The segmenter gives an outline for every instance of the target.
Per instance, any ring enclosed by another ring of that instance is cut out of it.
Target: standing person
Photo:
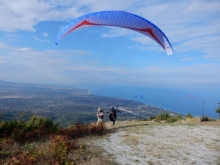
[[[117,116],[117,112],[121,112],[120,113],[122,112],[120,111],[119,110],[114,108],[115,107],[112,107],[109,112],[109,116],[108,114],[110,120],[113,122],[113,126],[115,124]],[[118,109],[118,106],[117,107]]]
[[[99,107],[97,113],[97,119],[98,117],[97,125],[103,122],[104,117],[104,113],[102,109],[102,108]]]

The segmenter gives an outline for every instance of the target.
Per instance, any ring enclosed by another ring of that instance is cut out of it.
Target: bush
[[[155,119],[155,116],[151,116],[150,115],[149,120],[151,120]]]
[[[173,116],[172,116],[167,113],[163,114],[160,114],[155,117],[155,121],[159,121],[158,122],[162,120],[164,120],[168,123],[172,123],[178,121],[176,120],[181,120],[182,119],[181,115]]]
[[[189,113],[188,113],[185,118],[191,118],[192,120],[193,116]]]
[[[209,120],[208,116],[205,116],[201,118],[200,119],[201,122],[205,121],[209,121]]]
[[[43,118],[34,116],[34,117],[31,118],[26,124],[26,131],[32,131],[37,129],[41,129],[39,128],[49,131],[56,131],[58,127],[58,124],[54,124],[49,118]]]
[[[177,121],[177,118],[176,117],[172,117],[168,119],[167,118],[166,123],[173,123]]]
[[[23,129],[25,126],[25,122],[21,121],[13,121],[9,122],[1,121],[0,124],[0,135],[3,136],[10,136],[12,133],[16,128],[19,129]]]
[[[30,119],[31,120],[26,122],[22,121],[9,121],[11,122],[1,121],[0,124],[0,136],[3,137],[10,137],[10,136],[14,139],[19,141],[23,141],[27,138],[31,138],[30,137],[34,139],[39,138],[43,135],[56,132],[58,129],[58,124],[53,124],[53,123],[50,119],[46,118],[37,117],[33,117]]]
[[[166,120],[170,118],[171,116],[167,113],[163,114],[160,114],[155,117],[155,119],[160,120]]]
[[[138,121],[149,121],[149,118],[141,118],[143,119],[138,119]]]
[[[16,165],[27,164],[51,164],[74,165],[78,158],[69,157],[69,154],[72,154],[72,151],[76,149],[80,149],[80,153],[85,151],[85,145],[77,145],[77,138],[81,138],[86,136],[95,135],[101,135],[105,133],[106,129],[104,123],[98,125],[94,124],[77,124],[72,126],[68,128],[58,128],[57,125],[52,123],[49,119],[45,118],[33,117],[30,121],[24,122],[22,121],[0,122],[0,128],[2,135],[6,132],[9,136],[0,136],[0,164],[12,164]],[[40,142],[34,143],[34,145],[27,143],[35,141],[40,139]],[[41,139],[49,141],[45,143]],[[56,133],[53,128],[57,128]],[[7,132],[7,128],[9,131]]]
[[[105,133],[106,128],[104,124],[105,123],[100,123],[99,125],[93,124],[87,125],[81,124],[77,124],[68,128],[62,129],[59,130],[59,134],[61,135],[65,135],[72,138],[78,138],[91,135],[101,135]]]
[[[174,117],[178,120],[181,120],[182,118],[182,116],[180,115],[178,115]]]
[[[216,113],[218,113],[220,119],[220,105],[217,110],[216,108]],[[219,102],[218,104],[220,104]]]

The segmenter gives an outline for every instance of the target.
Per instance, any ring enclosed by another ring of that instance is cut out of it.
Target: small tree
[[[189,118],[192,119],[193,117],[189,112],[185,117],[185,118]]]
[[[217,110],[216,108],[216,113],[218,113],[220,119],[220,105]],[[220,102],[218,103],[219,105],[220,103]]]

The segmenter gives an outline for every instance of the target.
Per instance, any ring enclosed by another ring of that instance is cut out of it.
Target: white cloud
[[[34,39],[38,41],[42,42],[43,40],[35,36],[33,36]]]
[[[49,34],[45,32],[40,34],[42,34],[42,36],[47,37]]]
[[[109,10],[129,10],[130,7],[132,9],[135,5],[135,4],[139,2],[139,0],[130,0],[128,1],[124,0],[118,1],[120,0],[110,0],[112,1],[105,0],[99,1],[101,0],[77,0],[77,5],[79,5],[85,13],[100,11]]]
[[[204,83],[216,84],[220,84],[220,65],[216,63],[204,64],[199,64],[189,65],[185,62],[186,65],[163,67],[155,65],[154,67],[136,68],[131,68],[124,66],[102,66],[94,59],[87,60],[86,56],[80,56],[84,52],[72,51],[58,51],[54,50],[38,51],[26,47],[18,49],[14,49],[10,48],[8,55],[1,58],[0,61],[1,62],[0,69],[6,71],[0,73],[0,77],[7,80],[17,79],[22,81],[42,83],[42,82],[49,83],[53,82],[60,83],[70,83],[70,82],[78,84],[94,83],[98,78],[100,83],[104,83],[110,85],[116,82],[121,84],[125,84],[132,81],[133,85],[173,85],[206,84]],[[184,59],[188,61],[192,59]],[[71,56],[67,55],[71,53]],[[108,82],[105,82],[107,78]],[[11,78],[9,79],[9,74]]]
[[[3,42],[0,41],[0,49],[3,49],[7,47],[7,45]]]
[[[50,0],[46,1],[42,0],[35,1],[19,0],[2,0],[0,7],[0,31],[5,32],[4,36],[9,37],[4,42],[0,42],[1,54],[1,63],[0,70],[9,70],[6,76],[12,75],[16,78],[25,79],[31,77],[30,74],[35,74],[36,80],[44,79],[48,82],[52,80],[57,80],[65,79],[67,81],[70,72],[72,75],[71,81],[86,81],[86,78],[92,76],[91,67],[100,73],[103,78],[106,71],[110,77],[125,75],[128,73],[134,74],[134,71],[120,67],[106,67],[105,69],[97,67],[98,61],[90,61],[89,66],[87,61],[79,61],[82,63],[77,63],[79,60],[79,55],[88,56],[89,52],[78,50],[72,51],[67,49],[66,52],[49,50],[36,52],[37,48],[30,48],[30,46],[21,46],[13,47],[8,45],[15,37],[21,39],[19,31],[38,31],[38,23],[45,21],[69,21],[82,15],[91,12],[103,10],[125,10],[132,13],[140,15],[157,25],[166,34],[174,48],[174,54],[175,58],[180,60],[174,62],[178,62],[180,67],[168,68],[170,67],[160,68],[159,66],[152,68],[146,68],[136,72],[141,74],[136,76],[136,83],[140,82],[147,83],[159,83],[163,82],[169,84],[169,82],[178,83],[220,83],[219,79],[220,75],[219,73],[220,67],[217,63],[220,59],[220,9],[220,1],[216,0],[210,1],[203,0],[167,1],[162,1],[122,0],[101,0],[64,0]],[[147,44],[147,49],[159,51],[164,51],[154,41],[137,33],[123,29],[109,28],[110,30],[106,33],[102,33],[102,37],[111,37],[126,36],[136,43],[130,47],[145,49]],[[51,36],[50,32],[44,31],[40,35],[34,34],[32,35],[35,40],[43,42]],[[193,63],[204,58],[206,61],[200,65]],[[193,56],[189,51],[197,51],[196,56]],[[187,61],[191,64],[182,63]],[[4,73],[0,72],[2,78]],[[19,32],[17,33],[7,33],[9,32]]]
[[[115,0],[109,1],[87,0],[65,1],[65,2],[57,0],[58,1],[28,1],[24,0],[12,1],[3,0],[0,9],[1,20],[0,27],[3,31],[28,30],[33,31],[36,29],[33,27],[42,21],[61,20],[71,20],[85,13],[103,10],[126,10],[140,15],[156,24],[169,38],[172,44],[176,42],[181,42],[187,45],[192,40],[196,41],[201,40],[208,40],[210,35],[220,38],[220,20],[218,17],[220,14],[219,7],[220,9],[220,1],[172,1],[168,2],[162,1],[145,1],[131,0],[127,2]],[[108,34],[103,34],[104,37],[126,35],[126,31],[120,30],[115,30]],[[195,41],[190,49],[181,49],[187,51],[198,48],[193,46],[198,45]],[[143,40],[136,38],[135,40],[147,45],[147,40]],[[184,45],[181,44],[174,49],[180,50]],[[47,36],[46,32],[41,35]],[[213,53],[209,50],[209,55]],[[34,38],[36,39],[41,40],[38,38]]]
[[[27,47],[25,48],[21,48],[20,51],[22,51],[26,52],[30,50],[31,49]]]
[[[51,3],[45,3],[45,1],[36,1],[16,0],[18,1],[13,0],[11,1],[3,0],[1,1],[0,12],[0,16],[1,20],[0,25],[0,30],[11,32],[18,30],[20,30],[35,31],[35,30],[34,26],[38,24],[38,23],[42,21],[59,20],[63,20],[75,16],[73,15],[78,16],[84,13],[82,13],[77,11],[79,9],[69,3],[72,1],[68,1],[70,6],[62,11],[58,10],[60,5],[62,10],[62,8],[61,3],[63,5],[67,5],[67,3],[63,3],[63,1],[57,1],[57,3],[51,1]]]
[[[220,66],[219,64],[211,63],[209,64],[196,64],[188,66],[172,67],[153,67],[146,69],[148,73],[146,73],[142,72],[147,75],[150,75],[156,79],[160,79],[161,80],[165,83],[169,83],[173,84],[175,83],[184,85],[197,84],[203,84],[207,83],[214,84],[219,84],[220,82],[220,74],[219,69],[220,71]],[[156,77],[154,76],[157,75]]]
[[[179,60],[186,61],[191,61],[196,59],[189,57],[187,58],[183,58]]]
[[[164,2],[158,3],[155,0],[151,5],[146,5],[148,2],[144,5],[138,10],[138,13],[148,19],[154,23],[164,31],[171,43],[174,47],[174,56],[176,51],[177,52],[200,51],[204,56],[206,58],[220,59],[219,53],[220,45],[220,18],[219,20],[220,12],[220,1],[200,1],[178,1]],[[138,42],[143,43],[147,41],[140,38],[133,38]]]

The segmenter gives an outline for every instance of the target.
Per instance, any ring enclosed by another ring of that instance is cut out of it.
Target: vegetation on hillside
[[[0,121],[0,164],[8,165],[12,164],[15,165],[32,164],[65,165],[73,165],[82,163],[82,162],[93,165],[96,164],[102,164],[102,160],[107,164],[115,164],[114,160],[104,160],[101,155],[103,151],[96,146],[85,142],[86,138],[93,139],[104,135],[107,133],[107,129],[104,123],[97,125],[93,123],[89,124],[76,124],[65,128],[59,127],[58,123],[53,123],[49,118],[34,116],[28,121],[20,121],[16,120],[10,121]],[[154,121],[158,122],[173,123],[179,121],[188,119],[193,120],[193,116],[191,114],[187,114],[184,119],[181,115],[173,116],[167,113],[164,113],[144,119],[139,119],[142,121]]]
[[[218,102],[219,106],[216,110],[216,113],[218,113],[219,117],[220,120],[220,101],[219,104]]]
[[[181,115],[171,116],[170,114],[166,113],[161,113],[163,114],[159,114],[155,116],[150,116],[150,117],[146,119],[142,119],[140,120],[144,120],[148,121],[153,120],[157,122],[164,121],[167,123],[173,123],[177,121],[182,119],[182,116]]]
[[[193,116],[189,113],[184,117],[180,115],[174,115],[172,116],[168,113],[161,113],[163,114],[159,114],[155,116],[150,116],[149,118],[145,119],[139,119],[142,120],[149,121],[153,120],[154,121],[159,122],[163,121],[167,123],[173,123],[179,121],[183,119],[193,119]],[[200,119],[198,119],[202,122],[203,121],[212,121],[216,120],[208,117],[209,116],[205,116],[203,117]]]
[[[69,155],[75,150],[80,152],[85,150],[85,145],[80,145],[77,143],[78,139],[88,136],[99,136],[104,134],[106,130],[104,124],[98,124],[100,125],[92,124],[85,125],[83,124],[77,124],[67,128],[59,128],[57,123],[54,124],[50,119],[46,118],[38,117],[34,116],[28,121],[12,121],[8,122],[2,121],[0,123],[0,164],[4,164],[7,165],[11,164],[15,165],[32,164],[57,164],[55,165],[64,164],[66,165],[71,164],[75,164],[79,161],[78,158],[80,156],[75,157]]]

